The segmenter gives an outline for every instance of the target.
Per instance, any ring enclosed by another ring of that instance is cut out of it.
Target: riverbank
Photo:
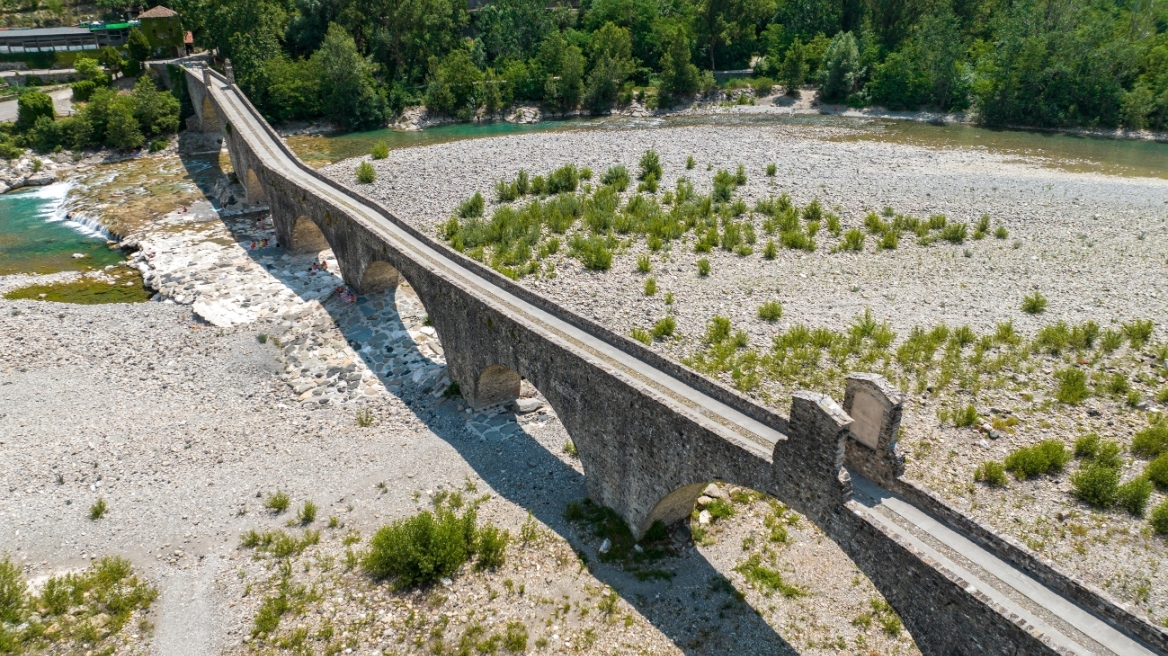
[[[597,115],[585,109],[557,113],[546,111],[538,105],[527,103],[516,104],[496,114],[480,114],[470,121],[433,113],[423,106],[408,108],[389,126],[395,130],[414,131],[462,123],[481,124],[495,122],[522,124],[535,124],[543,121],[616,116],[635,118],[659,118],[740,115],[769,116],[799,116],[830,115],[848,118],[897,120],[942,125],[951,124],[977,126],[976,116],[971,113],[949,113],[924,110],[914,111],[895,111],[876,106],[856,108],[841,104],[825,104],[818,100],[818,89],[811,87],[802,88],[797,96],[780,93],[778,87],[760,97],[749,87],[727,91],[720,89],[670,108],[649,108],[635,100],[628,105]],[[1168,132],[1119,128],[1045,128],[1009,125],[998,129],[1069,135],[1105,139],[1145,141],[1168,143]],[[309,127],[296,125],[280,131],[283,135],[326,133],[336,128],[322,124]]]

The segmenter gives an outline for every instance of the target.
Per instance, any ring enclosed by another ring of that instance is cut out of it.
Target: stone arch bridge
[[[823,394],[796,392],[787,419],[633,341],[586,320],[421,234],[382,206],[304,166],[235,86],[229,69],[226,77],[207,68],[185,68],[185,81],[202,130],[223,133],[234,169],[250,200],[268,203],[281,245],[297,253],[333,249],[345,282],[362,293],[385,289],[406,278],[422,300],[444,348],[450,376],[468,402],[479,408],[517,398],[523,377],[542,392],[564,424],[578,449],[590,497],[618,512],[639,537],[656,521],[671,522],[688,516],[703,488],[711,481],[729,482],[771,494],[812,520],[848,554],[896,610],[925,654],[1168,653],[1168,634],[1003,537],[964,517],[900,475],[903,468],[896,447],[902,396],[877,375],[855,375],[849,381],[842,407]]]

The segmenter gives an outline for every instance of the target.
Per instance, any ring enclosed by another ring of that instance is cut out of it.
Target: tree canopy
[[[1106,0],[584,0],[578,9],[537,0],[496,0],[471,12],[461,0],[183,0],[185,14],[200,10],[194,25],[197,42],[233,59],[238,80],[264,113],[274,120],[327,116],[348,127],[370,126],[415,102],[464,118],[514,102],[537,102],[556,112],[583,106],[598,112],[632,99],[634,88],[649,87],[648,102],[674,103],[714,85],[709,71],[747,68],[776,80],[789,94],[806,82],[818,84],[824,102],[880,105],[895,109],[973,110],[988,125],[1168,127],[1168,7],[1162,2],[1130,3]]]

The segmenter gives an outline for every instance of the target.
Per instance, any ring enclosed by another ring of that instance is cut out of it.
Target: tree
[[[630,31],[632,56],[643,65],[654,68],[658,67],[661,51],[660,30],[656,29],[659,22],[660,10],[657,2],[653,0],[594,0],[582,19],[585,31],[594,32],[602,28],[605,24],[610,23]]]
[[[132,28],[128,36],[126,48],[129,58],[140,63],[144,62],[150,59],[152,53],[152,49],[146,36],[137,28]]]
[[[804,46],[799,38],[795,38],[785,54],[781,68],[779,78],[786,88],[787,95],[798,95],[799,91],[805,80],[806,70],[804,58]]]
[[[475,65],[466,49],[453,50],[440,61],[433,59],[434,72],[427,89],[426,104],[428,108],[447,114],[455,115],[464,120],[473,116],[480,104],[480,84],[483,79],[483,74]]]
[[[263,76],[268,85],[263,103],[255,102],[268,119],[279,122],[311,118],[320,115],[320,101],[321,75],[312,60],[305,59],[293,61],[286,56],[282,55],[264,62]]]
[[[106,46],[98,51],[97,56],[97,60],[110,74],[115,76],[121,72],[123,67],[123,59],[119,51],[111,46]]]
[[[369,63],[359,53],[352,37],[341,27],[335,23],[330,25],[320,49],[312,57],[313,65],[317,67],[320,77],[321,110],[329,117],[343,126],[355,129],[370,129],[384,126],[388,115],[387,101],[375,88]]]
[[[859,62],[859,47],[852,32],[841,32],[834,37],[824,56],[820,74],[822,99],[831,102],[844,102],[854,92],[858,81],[863,72]]]
[[[552,22],[545,0],[499,0],[485,6],[476,13],[474,22],[480,38],[475,43],[481,43],[488,61],[493,62],[527,57],[547,36],[555,27]]]
[[[112,147],[123,149],[132,149],[141,147],[145,142],[145,137],[140,129],[138,120],[134,116],[133,106],[129,98],[122,96],[114,100],[109,109],[105,133],[105,142]]]
[[[622,83],[631,74],[635,68],[631,53],[631,38],[628,30],[609,22],[592,34],[589,47],[592,68],[587,81],[585,96],[585,102],[594,111],[603,111],[611,107],[615,101]]]
[[[131,96],[133,104],[133,113],[139,125],[140,130],[146,135],[152,136],[177,132],[179,127],[179,117],[180,105],[177,99],[169,92],[157,90],[153,81],[147,76],[141,76],[137,82]]]
[[[55,118],[55,112],[53,102],[51,97],[41,91],[31,91],[20,95],[18,102],[18,116],[15,127],[18,132],[30,130],[36,125],[38,117],[47,117],[50,122]]]
[[[441,57],[458,46],[461,35],[469,20],[465,0],[370,0],[367,15],[372,18],[361,18],[373,27],[370,49],[388,79],[411,83],[423,80],[427,73],[429,57]]]
[[[683,28],[677,27],[666,38],[666,50],[661,59],[661,77],[660,94],[665,104],[670,104],[680,97],[695,94],[699,87],[699,79],[697,67],[692,64],[688,38]]]
[[[775,12],[774,0],[699,0],[695,7],[694,23],[697,40],[705,46],[711,70],[717,70],[717,54],[727,54],[732,62],[740,61],[749,56],[757,36],[756,26]],[[727,48],[734,45],[741,46],[735,51],[726,51]]]
[[[541,45],[535,64],[544,81],[543,99],[545,103],[566,112],[578,106],[583,95],[583,84],[585,61],[581,48],[570,44],[560,32],[553,32]]]

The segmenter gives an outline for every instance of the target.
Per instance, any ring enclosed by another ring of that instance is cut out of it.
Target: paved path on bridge
[[[541,332],[574,346],[581,357],[604,366],[630,382],[680,402],[692,418],[769,461],[775,443],[786,436],[754,420],[606,342],[526,302],[460,265],[454,258],[426,244],[384,218],[370,202],[308,174],[301,163],[288,155],[254,116],[237,94],[215,83],[213,92],[226,119],[234,129],[247,133],[248,141],[269,167],[282,172],[296,183],[359,215],[370,229],[418,262],[439,271],[491,304],[524,319]],[[1077,654],[1151,654],[1155,653],[985,549],[957,531],[868,480],[854,476],[857,500],[866,507],[869,517],[933,559],[1051,638],[1061,651]]]
[[[869,516],[947,569],[955,573],[978,590],[1049,637],[1060,650],[1083,655],[1111,653],[1132,656],[1155,653],[987,550],[954,529],[873,482],[852,473],[854,498],[869,509]]]

